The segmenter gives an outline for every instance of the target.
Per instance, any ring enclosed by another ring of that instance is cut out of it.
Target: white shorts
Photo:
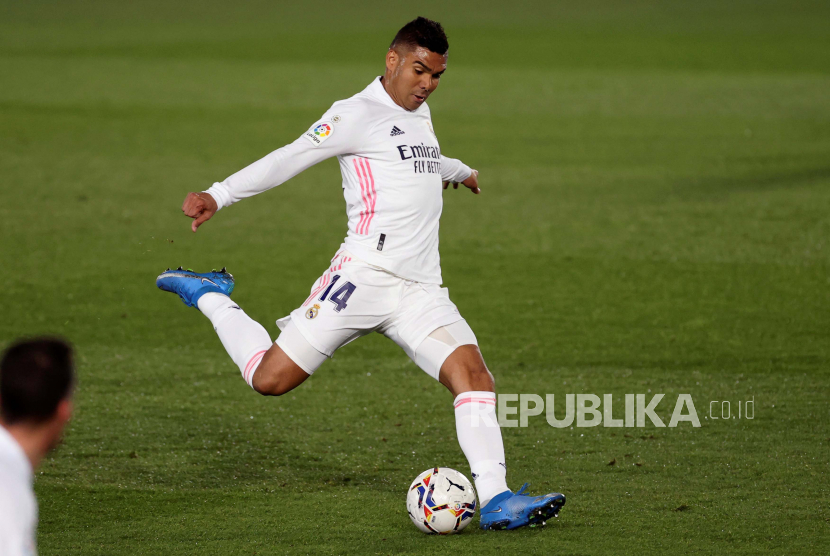
[[[428,284],[407,280],[355,258],[346,251],[340,251],[332,260],[330,267],[315,283],[307,300],[289,315],[276,322],[282,332],[277,342],[285,352],[310,374],[320,365],[299,339],[296,330],[315,351],[330,358],[338,348],[376,330],[394,341],[423,369],[436,379],[444,359],[459,345],[477,344],[475,337],[456,307],[449,299],[448,290],[436,284]],[[435,341],[424,342],[434,331],[454,324],[451,335],[437,334]]]

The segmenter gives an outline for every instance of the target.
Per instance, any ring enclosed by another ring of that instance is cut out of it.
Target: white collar
[[[19,475],[19,478],[25,480],[27,484],[31,484],[33,479],[33,470],[30,462],[24,451],[11,434],[7,431],[5,427],[0,426],[0,462],[4,462],[11,464],[11,468],[14,473]]]
[[[391,97],[385,89],[381,81],[381,76],[377,76],[364,90],[365,93],[374,99],[389,107],[403,112],[415,114],[420,112],[426,104],[426,102],[422,103],[418,108],[412,111],[407,110],[396,103]]]

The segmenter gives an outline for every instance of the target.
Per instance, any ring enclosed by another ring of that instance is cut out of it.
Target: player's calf
[[[299,386],[328,358],[312,347],[293,323],[289,323],[274,345],[266,330],[260,324],[253,320],[229,297],[235,286],[233,277],[224,269],[207,273],[198,273],[180,268],[172,271],[168,269],[157,278],[157,285],[160,289],[178,294],[187,306],[196,307],[209,319],[228,353],[239,368],[245,382],[259,393],[265,395],[279,396]]]
[[[415,351],[415,360],[426,370],[435,372],[439,381],[453,393],[457,433],[460,446],[470,465],[481,505],[487,504],[495,495],[507,491],[504,449],[495,409],[496,399],[493,376],[489,371],[478,348],[476,337],[465,320],[434,330]]]

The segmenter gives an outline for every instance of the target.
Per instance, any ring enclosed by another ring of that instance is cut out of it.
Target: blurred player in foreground
[[[478,348],[476,337],[442,286],[438,241],[443,189],[460,184],[479,195],[478,171],[441,153],[426,100],[436,89],[447,66],[449,44],[441,24],[419,17],[399,30],[386,54],[386,71],[355,96],[335,103],[300,138],[200,193],[189,193],[181,209],[193,220],[193,231],[224,207],[279,185],[318,162],[337,156],[340,165],[348,218],[348,234],[327,269],[315,283],[305,303],[277,323],[281,333],[274,344],[264,328],[248,317],[230,297],[235,282],[225,270],[201,273],[180,269],[162,273],[156,281],[159,288],[178,294],[188,306],[195,306],[210,319],[221,341],[251,387],[262,395],[281,395],[302,384],[336,349],[375,330],[397,343],[417,365],[453,393],[458,440],[470,464],[481,507],[480,526],[485,529],[509,529],[542,523],[561,509],[566,497],[557,493],[533,497],[508,490],[502,437],[496,420],[494,382]]]
[[[33,474],[42,459],[59,441],[72,412],[71,392],[74,385],[71,348],[63,341],[52,339],[35,339],[14,344],[5,353],[0,364],[0,556],[30,556],[36,553],[37,504],[33,488]]]

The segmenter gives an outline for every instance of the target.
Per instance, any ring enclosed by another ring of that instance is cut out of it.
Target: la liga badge
[[[304,134],[304,137],[315,146],[319,146],[333,134],[334,126],[332,122],[326,121],[317,124]]]

